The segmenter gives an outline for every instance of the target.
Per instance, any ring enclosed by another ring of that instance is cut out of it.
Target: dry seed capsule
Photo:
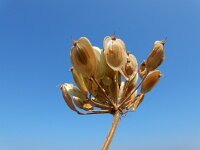
[[[132,80],[137,72],[138,68],[138,65],[137,60],[135,56],[131,54],[130,53],[127,59],[127,61],[120,71],[120,73],[124,76],[126,80]]]
[[[83,94],[85,96],[87,96],[88,91],[84,82],[82,74],[77,72],[75,68],[71,67],[70,70],[72,73],[74,80],[76,84]]]
[[[141,93],[145,93],[144,94],[150,91],[158,82],[161,76],[161,72],[159,70],[155,70],[151,72],[150,72],[144,80],[141,86]]]
[[[119,71],[126,62],[127,60],[127,56],[126,52],[125,45],[120,39],[116,39],[114,36],[110,37],[108,36],[104,38],[104,51],[106,59],[106,61],[109,67],[111,67],[113,70],[118,71]]]
[[[93,46],[93,48],[97,61],[97,69],[95,74],[95,78],[98,79],[99,79],[103,78],[107,69],[107,66],[103,50],[102,50],[97,47]]]
[[[83,37],[82,37],[77,41],[75,41],[73,46],[72,46],[70,54],[71,62],[74,68],[79,72],[86,76],[90,77],[94,76],[97,66],[96,57],[93,50],[92,46],[90,42],[87,38]]]
[[[157,68],[163,61],[165,57],[164,50],[164,41],[156,41],[154,44],[153,48],[147,59],[146,64],[147,71],[151,71]]]
[[[141,79],[142,77],[143,79],[143,77],[147,72],[146,66],[146,62],[144,60],[140,65],[138,72],[138,73]]]

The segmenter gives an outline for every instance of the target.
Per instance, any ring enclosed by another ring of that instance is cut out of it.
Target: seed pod
[[[93,48],[95,55],[97,59],[97,69],[95,73],[95,77],[96,79],[100,79],[104,77],[106,70],[107,66],[103,50],[102,50],[97,47],[93,46]]]
[[[141,78],[145,77],[143,76],[146,75],[147,71],[146,66],[146,62],[144,60],[140,65],[138,72],[138,73],[140,77]]]
[[[70,109],[78,113],[79,114],[83,114],[79,112],[74,105],[70,96],[67,89],[67,86],[64,84],[60,86],[60,88],[62,92],[63,97],[66,103]]]
[[[89,110],[93,109],[93,106],[91,104],[84,100],[77,97],[73,96],[73,100],[75,104],[75,105],[81,109],[85,110]]]
[[[138,65],[137,60],[135,56],[131,54],[130,53],[127,59],[127,61],[121,69],[120,72],[125,78],[127,80],[132,80],[137,72],[138,68]]]
[[[132,105],[133,112],[134,111],[135,111],[139,105],[140,105],[144,98],[144,94],[140,93],[136,98]]]
[[[127,94],[129,93],[133,90],[137,83],[138,79],[138,74],[137,72],[135,76],[131,81],[130,80],[128,84],[128,82],[125,83],[129,85],[128,86],[125,96],[129,95]]]
[[[70,95],[78,97],[82,99],[83,99],[87,98],[81,93],[79,89],[74,86],[73,85],[73,84],[66,83],[62,85],[67,91]]]
[[[75,68],[71,67],[70,70],[72,72],[73,78],[76,84],[84,96],[87,97],[87,95],[88,91],[84,82],[82,74],[77,72]]]
[[[87,38],[83,37],[81,37],[78,41],[74,42],[74,44],[71,49],[70,56],[71,62],[73,66],[77,71],[86,76],[90,77],[94,76],[97,66],[96,57],[93,50],[92,46],[90,42]]]
[[[121,101],[121,99],[123,95],[125,84],[125,82],[121,82],[120,88],[119,91],[118,97]]]
[[[83,104],[84,104],[83,100],[78,97],[74,96],[73,95],[73,100],[75,104],[78,108],[83,109]]]
[[[126,63],[127,57],[125,46],[125,44],[120,39],[116,39],[113,35],[113,37],[110,37],[108,36],[104,38],[104,50],[106,61],[109,67],[111,67],[113,70],[118,71],[122,68],[122,66]]]
[[[161,76],[161,72],[159,70],[155,70],[151,72],[150,72],[144,80],[141,86],[141,93],[145,93],[144,94],[150,91],[158,82]]]
[[[146,64],[147,71],[151,71],[157,68],[163,61],[165,57],[164,50],[164,42],[162,41],[156,41],[154,44],[153,48],[150,54],[147,59]]]

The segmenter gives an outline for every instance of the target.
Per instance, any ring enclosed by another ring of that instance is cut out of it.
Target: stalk
[[[113,120],[112,125],[108,134],[104,143],[102,147],[102,150],[108,150],[110,144],[113,138],[115,132],[118,125],[118,124],[120,117],[120,112],[117,110],[114,115],[113,118]]]

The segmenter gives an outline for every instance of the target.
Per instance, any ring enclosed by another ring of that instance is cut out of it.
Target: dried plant
[[[72,74],[77,87],[72,84],[65,83],[60,86],[64,99],[70,109],[81,115],[102,114],[109,114],[113,115],[113,120],[111,128],[102,147],[102,150],[107,150],[111,142],[119,121],[121,115],[123,115],[129,112],[134,112],[144,99],[146,93],[150,91],[158,82],[161,76],[161,72],[155,69],[163,62],[165,56],[164,53],[164,41],[156,41],[147,59],[143,61],[139,67],[136,58],[133,54],[127,53],[124,42],[114,36],[105,36],[103,44],[103,49],[93,46],[86,37],[82,37],[77,41],[73,41],[73,45],[71,49],[70,56],[72,66],[70,70]],[[138,85],[137,83],[139,73],[140,81]]]

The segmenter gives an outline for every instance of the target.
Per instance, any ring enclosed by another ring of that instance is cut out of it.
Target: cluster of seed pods
[[[139,66],[136,58],[133,54],[127,53],[125,44],[122,40],[117,38],[114,36],[105,36],[103,43],[103,49],[93,46],[90,42],[86,37],[82,37],[76,41],[74,41],[70,52],[70,57],[72,65],[70,70],[73,76],[76,86],[69,83],[65,83],[60,86],[61,91],[65,101],[69,108],[81,115],[94,114],[103,114],[107,113],[114,114],[117,110],[120,114],[124,114],[130,111],[135,111],[144,99],[146,93],[150,91],[158,82],[161,76],[161,72],[157,68],[163,61],[165,57],[164,52],[164,41],[155,41],[152,49],[147,59],[142,62]],[[140,81],[137,85],[138,78],[140,78]]]

